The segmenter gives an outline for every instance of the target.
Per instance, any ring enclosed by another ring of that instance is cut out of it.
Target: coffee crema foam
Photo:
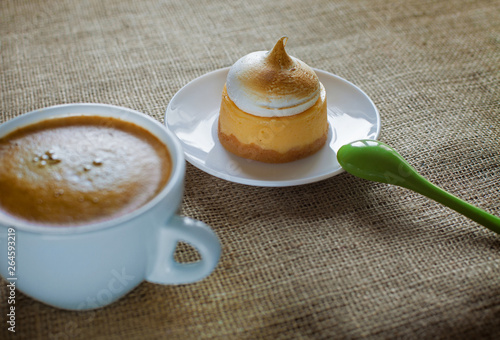
[[[151,200],[166,186],[172,170],[171,156],[166,146],[155,136],[140,126],[116,118],[84,115],[50,119],[20,128],[0,138],[0,211],[21,220],[44,225],[71,226],[100,222],[115,218],[136,210]]]

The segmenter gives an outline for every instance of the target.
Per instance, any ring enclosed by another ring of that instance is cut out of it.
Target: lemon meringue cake
[[[328,130],[326,92],[314,71],[302,61],[287,54],[285,48],[287,37],[282,37],[271,51],[260,51],[251,53],[238,60],[230,69],[223,90],[218,125],[218,137],[225,149],[232,153],[246,158],[269,163],[285,163],[309,156],[321,149],[326,142]]]

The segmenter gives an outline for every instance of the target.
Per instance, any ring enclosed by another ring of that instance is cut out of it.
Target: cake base
[[[249,144],[243,144],[233,135],[227,135],[221,132],[219,125],[218,136],[220,142],[226,150],[234,154],[245,158],[268,163],[285,163],[304,158],[313,154],[320,150],[325,144],[327,137],[327,131],[319,138],[310,144],[300,147],[295,147],[283,153],[273,150],[263,148],[253,143]]]

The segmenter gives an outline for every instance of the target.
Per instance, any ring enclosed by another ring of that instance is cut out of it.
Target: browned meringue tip
[[[272,66],[283,69],[289,69],[294,66],[294,62],[290,56],[286,52],[285,48],[288,38],[287,36],[282,36],[275,45],[273,49],[271,50],[266,58],[267,60]]]

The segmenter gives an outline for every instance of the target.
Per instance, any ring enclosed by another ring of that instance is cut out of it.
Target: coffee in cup
[[[55,225],[74,226],[108,220],[130,212],[142,206],[158,194],[167,183],[171,170],[171,159],[168,149],[157,137],[138,125],[112,117],[76,115],[44,120],[18,129],[0,139],[0,186],[2,193],[0,197],[0,210],[15,217],[35,223]]]

